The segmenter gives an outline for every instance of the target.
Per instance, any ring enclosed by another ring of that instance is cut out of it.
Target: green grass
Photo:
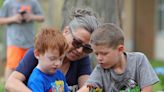
[[[159,67],[163,66],[164,68],[164,59],[163,61],[161,60],[151,60],[150,62],[153,67]]]
[[[1,83],[0,86],[0,92],[4,92],[4,87]]]
[[[154,85],[153,88],[153,92],[162,91],[164,91],[164,85],[162,85],[161,80],[160,78],[160,82]],[[163,75],[163,77],[164,77],[164,76]]]
[[[164,75],[158,75],[158,76],[160,80],[160,82],[154,85],[153,88],[153,92],[156,92],[160,90],[164,90]],[[158,67],[164,67],[164,61],[160,60],[151,60],[151,62],[150,62],[153,67],[153,68]]]
[[[2,78],[0,78],[0,92],[4,92],[4,79]]]

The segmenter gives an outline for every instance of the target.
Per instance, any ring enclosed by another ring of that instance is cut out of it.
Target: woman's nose
[[[80,53],[84,52],[83,51],[83,47],[79,47],[81,48],[76,48],[76,50]]]

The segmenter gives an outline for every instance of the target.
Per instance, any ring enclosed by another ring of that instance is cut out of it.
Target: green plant
[[[88,84],[87,87],[89,88],[89,92],[103,92],[101,88],[98,87],[93,85],[94,84]]]

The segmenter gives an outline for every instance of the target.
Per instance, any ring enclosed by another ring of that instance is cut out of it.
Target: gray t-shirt
[[[20,24],[16,23],[12,23],[7,25],[7,46],[12,45],[24,48],[29,48],[33,46],[34,42],[34,34],[35,36],[34,27],[34,21],[30,21],[32,22],[24,22]],[[5,1],[2,8],[1,7],[0,13],[0,17],[10,17],[18,13],[22,10],[24,10],[28,12],[32,13],[36,15],[42,15],[42,12],[40,7],[37,1],[35,0],[26,0],[22,2],[18,2],[17,0],[5,0]]]
[[[124,91],[128,89],[129,88],[133,88],[138,87],[138,90],[140,90],[144,87],[154,84],[159,81],[158,77],[157,76],[149,62],[147,58],[143,53],[138,52],[134,52],[128,53],[128,52],[124,54],[127,56],[127,67],[124,73],[122,74],[118,74],[111,69],[104,69],[99,65],[96,66],[94,70],[90,76],[88,82],[87,80],[86,85],[89,84],[94,84],[92,85],[97,86],[103,89],[103,92],[119,92],[120,90],[124,90]]]

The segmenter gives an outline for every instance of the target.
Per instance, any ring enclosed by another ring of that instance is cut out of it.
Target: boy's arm
[[[150,63],[149,62],[148,58],[142,53],[139,55],[141,55],[137,63],[139,67],[137,68],[138,70],[136,71],[139,71],[138,74],[135,75],[139,75],[137,77],[138,84],[141,88],[142,92],[151,92],[152,88],[152,87],[155,83],[159,82],[159,79]]]
[[[39,3],[37,3],[39,2],[35,0],[34,2],[33,0],[33,5],[34,3],[33,7],[34,5],[32,12],[33,10],[33,12],[26,14],[25,13],[25,17],[28,17],[26,18],[25,18],[27,22],[28,21],[32,21],[43,22],[44,20],[44,15],[41,7]]]
[[[0,25],[14,23],[21,23],[22,17],[20,14],[17,14],[11,17],[0,17]]]
[[[44,16],[42,15],[33,15],[33,20],[39,22],[43,22],[44,20]]]
[[[30,13],[29,14],[25,14],[24,17],[25,18],[27,22],[32,21],[43,22],[44,20],[44,16],[42,15],[37,15]]]
[[[79,88],[81,88],[89,78],[89,75],[81,75],[78,79],[78,84]]]
[[[93,71],[86,82],[85,83],[78,91],[79,92],[89,92],[89,87],[86,86],[90,84],[91,84],[96,87],[98,87],[98,85],[102,85],[101,75],[100,70],[100,68],[98,64],[94,69]]]
[[[7,91],[8,92],[33,92],[27,87],[26,86],[23,82],[23,80],[24,82],[26,78],[25,77],[22,73],[15,71],[11,74],[11,75],[6,83],[5,88]]]
[[[10,16],[9,17],[9,12],[11,12],[10,4],[11,4],[10,0],[5,0],[2,7],[1,6],[0,13],[0,25],[14,23],[21,23],[22,19],[22,16],[18,13],[14,15]]]
[[[141,92],[154,92],[152,90],[152,86],[149,86],[142,88]]]

